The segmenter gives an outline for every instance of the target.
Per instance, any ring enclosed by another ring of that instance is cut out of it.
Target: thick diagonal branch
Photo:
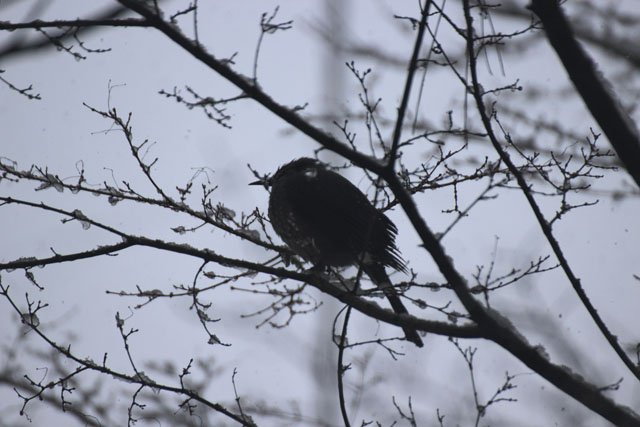
[[[640,188],[640,139],[634,123],[622,107],[617,97],[613,94],[609,84],[598,70],[595,64],[575,38],[572,29],[557,0],[532,0],[529,7],[542,21],[549,41],[561,60],[569,76],[592,115],[604,132],[625,167]]]

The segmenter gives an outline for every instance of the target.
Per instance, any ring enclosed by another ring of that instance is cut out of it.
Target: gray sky
[[[198,168],[208,167],[217,199],[240,215],[257,207],[266,212],[268,194],[263,189],[245,185],[254,179],[246,164],[266,173],[295,157],[312,155],[316,144],[249,99],[227,105],[232,130],[218,126],[197,109],[190,110],[158,93],[188,86],[204,96],[235,97],[239,91],[152,29],[106,29],[81,38],[91,49],[112,49],[79,62],[69,54],[51,49],[0,64],[4,77],[20,88],[32,84],[43,100],[32,101],[0,85],[0,155],[26,170],[34,163],[72,182],[81,163],[90,185],[127,181],[143,194],[155,195],[132,158],[123,135],[82,103],[101,109],[115,107],[123,118],[130,112],[135,140],[153,142],[146,159],[160,158],[152,172],[171,193],[191,179]],[[168,292],[177,284],[191,285],[199,260],[148,249],[128,249],[116,256],[51,266],[33,272],[46,290],[39,292],[25,281],[22,271],[1,274],[16,300],[24,304],[24,292],[51,305],[40,317],[44,329],[60,343],[72,343],[75,353],[99,361],[107,351],[113,368],[130,371],[114,319],[116,311],[128,318],[126,326],[140,329],[131,342],[137,361],[168,360],[183,368],[191,357],[209,361],[220,371],[203,395],[233,408],[232,371],[237,368],[237,389],[246,404],[262,403],[337,424],[339,419],[316,412],[318,396],[338,402],[332,382],[319,390],[313,376],[320,349],[336,352],[330,340],[332,318],[341,307],[311,288],[307,298],[325,302],[316,313],[296,317],[288,328],[255,327],[265,316],[241,317],[263,308],[270,299],[226,287],[204,296],[214,305],[209,315],[223,319],[211,329],[232,347],[210,346],[188,299],[162,299],[136,311],[129,308],[143,301],[106,294],[105,290],[161,289]],[[382,98],[381,113],[393,119],[404,82],[403,70],[326,47],[314,29],[327,20],[324,2],[201,2],[199,38],[216,57],[234,57],[234,69],[251,76],[261,14],[281,5],[277,21],[294,20],[293,29],[264,37],[257,76],[262,87],[282,104],[293,106],[308,102],[307,115],[359,110],[358,84],[342,64],[353,59],[361,70],[375,65],[370,77],[373,96]],[[570,213],[553,228],[565,253],[601,315],[624,345],[637,342],[637,305],[640,289],[632,274],[639,275],[638,198],[613,201],[607,196],[588,194],[574,200],[600,200],[597,205]],[[453,424],[470,425],[473,403],[465,362],[445,337],[428,336],[422,351],[409,344],[397,344],[407,355],[394,362],[380,347],[367,347],[348,354],[355,367],[346,380],[353,387],[363,377],[366,385],[358,410],[352,411],[353,421],[379,419],[387,426],[396,415],[391,396],[404,408],[410,395],[420,423],[436,425],[436,407]],[[637,408],[638,387],[601,336],[559,270],[528,279],[494,297],[492,307],[509,317],[532,344],[540,342],[557,364],[566,364],[601,387],[626,377],[619,391],[610,394],[616,401]],[[481,204],[444,239],[445,248],[467,280],[471,281],[478,265],[489,265],[495,252],[495,274],[503,274],[551,253],[520,191],[500,191],[498,199]],[[170,212],[123,202],[113,207],[103,198],[45,190],[34,192],[34,184],[1,182],[0,194],[74,210],[134,233],[210,249],[227,255],[261,262],[273,254],[219,231],[206,228],[182,236],[172,232],[170,227],[198,225],[192,220]],[[565,396],[494,344],[471,340],[461,344],[477,346],[477,374],[484,400],[502,384],[505,371],[517,375],[516,402],[492,408],[486,421],[517,419],[524,425],[570,425],[575,415],[595,426],[608,424]],[[505,85],[519,78],[524,92],[505,96],[505,102],[523,97],[520,106],[536,117],[555,117],[560,123],[574,123],[573,132],[586,137],[595,123],[569,88],[565,73],[546,44],[540,43],[523,55],[503,55],[506,75],[483,73],[487,87]],[[12,206],[0,207],[1,263],[24,256],[51,256],[50,247],[63,254],[116,242],[116,238],[94,228],[84,231],[77,222],[62,224],[58,215]],[[416,2],[352,2],[343,12],[345,38],[366,43],[400,59],[408,60],[413,41],[408,25],[391,15],[415,15]],[[440,126],[451,109],[457,126],[463,124],[462,88],[446,70],[433,67],[429,72],[420,113]],[[388,213],[399,227],[398,246],[421,281],[444,281],[400,210]],[[453,194],[449,188],[415,196],[429,227],[440,233],[454,218],[442,211],[453,207]],[[19,342],[27,360],[30,348],[45,348],[33,332],[25,335],[6,301],[0,301],[1,342],[10,347]],[[56,1],[38,18],[47,19],[85,17],[98,2]],[[352,326],[358,338],[397,336],[400,329],[355,315]],[[17,425],[29,425],[17,413],[21,403],[9,387],[0,388],[0,416]],[[526,90],[542,83],[549,92],[565,87],[566,95],[528,106]],[[0,8],[0,20],[20,21],[29,8],[24,3]],[[458,189],[461,206],[469,203],[485,185],[472,182]],[[404,159],[415,167],[433,148],[420,141]],[[51,412],[33,403],[29,412],[35,425],[51,425]],[[450,293],[421,291],[415,295],[436,306],[453,299]],[[622,171],[599,182],[598,189],[615,189],[628,180]],[[537,198],[548,217],[558,208],[558,199]],[[344,173],[365,192],[369,186],[358,171]],[[361,150],[368,147],[365,127],[354,124]],[[43,365],[24,362],[31,376],[41,378]],[[526,25],[494,19],[501,32]],[[494,155],[479,144],[470,146],[470,156]],[[282,425],[281,419],[256,418],[260,425]],[[165,2],[167,12],[180,9],[185,2]],[[248,281],[232,284],[239,289],[257,288]],[[364,374],[356,366],[365,358],[371,358]],[[616,71],[606,61],[599,62],[604,73]],[[191,36],[190,17],[179,22]],[[0,44],[19,33],[0,33]],[[223,275],[226,269],[211,264],[207,269]],[[338,136],[341,131],[329,124],[319,124]],[[425,317],[445,320],[433,311],[426,311]],[[497,57],[488,58],[495,72],[499,68]],[[456,41],[442,29],[455,51]],[[514,134],[526,134],[526,129],[514,128]],[[335,377],[335,365],[324,374]],[[590,51],[599,60],[602,53]]]

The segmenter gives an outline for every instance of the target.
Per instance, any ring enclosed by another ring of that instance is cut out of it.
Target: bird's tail
[[[375,284],[379,288],[384,292],[391,305],[394,312],[398,314],[407,314],[408,311],[398,296],[385,270],[383,265],[377,263],[371,264],[363,265],[363,270]],[[421,347],[424,345],[422,340],[415,329],[406,327],[402,327],[407,340],[413,342],[416,346]]]

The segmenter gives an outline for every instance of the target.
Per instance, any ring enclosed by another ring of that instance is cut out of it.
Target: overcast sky
[[[258,207],[266,213],[268,194],[264,189],[246,185],[255,179],[246,164],[266,174],[295,157],[312,156],[318,145],[249,99],[227,105],[231,129],[222,128],[196,108],[190,110],[157,92],[190,87],[201,95],[218,98],[238,95],[239,91],[156,31],[148,29],[103,28],[80,39],[91,49],[111,49],[79,61],[69,54],[52,48],[0,62],[1,76],[20,88],[32,84],[43,100],[30,100],[0,84],[0,156],[23,170],[37,165],[72,182],[82,167],[90,185],[129,183],[145,195],[156,196],[132,157],[123,134],[83,104],[102,110],[115,107],[123,118],[130,114],[136,143],[149,140],[147,159],[160,158],[152,170],[159,183],[173,194],[204,167],[220,201],[240,216]],[[109,257],[51,266],[33,272],[45,290],[38,292],[19,271],[2,274],[3,285],[11,285],[13,297],[24,305],[24,292],[51,305],[40,317],[44,330],[62,344],[72,343],[75,353],[99,361],[106,351],[115,369],[130,370],[115,323],[115,313],[128,318],[126,326],[140,329],[131,342],[137,361],[169,360],[181,368],[192,358],[206,361],[219,370],[204,396],[232,407],[234,397],[231,375],[236,368],[238,393],[251,404],[262,403],[338,425],[338,414],[320,413],[323,399],[336,410],[334,347],[331,341],[331,322],[342,306],[316,291],[308,288],[307,299],[324,303],[317,312],[296,317],[287,328],[256,327],[266,316],[243,317],[268,305],[270,298],[227,288],[204,296],[214,304],[210,316],[223,319],[211,327],[218,337],[232,347],[210,346],[188,298],[158,300],[138,310],[131,308],[143,300],[107,295],[106,290],[160,289],[169,293],[176,284],[190,285],[201,262],[195,259],[137,247]],[[199,1],[199,39],[215,57],[233,57],[235,70],[251,77],[261,14],[280,6],[277,21],[294,20],[292,29],[264,37],[258,69],[259,84],[279,103],[290,106],[309,104],[304,113],[311,117],[359,110],[359,86],[343,63],[353,60],[362,71],[370,67],[373,96],[382,98],[380,112],[393,119],[404,82],[403,69],[328,47],[318,33],[331,16],[325,2]],[[588,193],[574,200],[599,201],[598,205],[572,212],[553,228],[569,261],[606,322],[625,345],[637,342],[639,283],[631,274],[640,275],[638,197],[615,200],[603,194]],[[397,414],[390,396],[405,406],[409,395],[422,425],[436,425],[436,407],[454,424],[469,425],[473,402],[464,361],[445,337],[427,336],[422,351],[404,343],[397,346],[407,354],[395,361],[379,347],[356,350],[350,357],[355,366],[349,384],[367,383],[353,420],[379,419],[388,425]],[[599,387],[629,376],[612,396],[617,402],[638,408],[639,390],[586,314],[565,277],[558,270],[523,281],[517,288],[495,296],[493,307],[512,319],[530,343],[544,346],[557,364],[567,364]],[[442,241],[457,267],[470,282],[478,266],[495,261],[496,274],[504,274],[551,253],[520,191],[501,191],[498,199],[482,203]],[[112,206],[103,198],[48,189],[35,192],[36,184],[0,181],[0,194],[81,212],[131,233],[178,242],[260,262],[273,255],[211,227],[179,236],[170,227],[198,225],[191,219],[169,212],[125,202]],[[505,370],[516,375],[518,403],[503,404],[488,420],[517,420],[523,425],[569,425],[575,416],[594,426],[608,424],[565,396],[494,344],[471,340],[461,344],[478,346],[478,373],[485,398],[501,385]],[[494,75],[482,68],[487,87],[519,82],[523,87],[521,107],[536,117],[555,117],[585,138],[596,124],[572,92],[558,60],[545,43],[539,43],[521,55],[503,55],[506,75],[500,75],[497,57],[488,57]],[[94,227],[84,231],[78,222],[61,223],[59,215],[14,206],[0,206],[0,263],[26,256],[50,257],[52,251],[69,253],[119,241]],[[339,2],[337,31],[344,39],[366,44],[404,62],[409,59],[413,41],[411,26],[392,15],[417,15],[415,2]],[[457,125],[464,123],[462,88],[446,69],[430,68],[419,114],[441,127],[451,109]],[[35,16],[25,15],[34,2],[0,4],[0,21],[84,17],[113,3],[65,0],[53,2]],[[444,281],[403,215],[397,208],[388,215],[399,225],[398,246],[422,282]],[[431,230],[441,232],[452,222],[453,193],[448,189],[417,194],[416,201]],[[34,333],[25,334],[7,301],[0,302],[1,343],[6,349],[19,346],[24,356],[44,346]],[[0,417],[12,425],[52,425],[51,412],[35,403],[30,406],[31,424],[17,414],[21,403],[9,387],[0,388]],[[399,329],[356,315],[352,326],[360,338],[397,336]],[[564,88],[563,95],[529,107],[526,89],[542,85],[550,92]],[[621,171],[598,182],[597,188],[610,191],[631,182]],[[461,206],[470,203],[486,183],[472,183],[458,188]],[[428,292],[419,296],[435,306],[452,300],[451,294]],[[525,27],[527,22],[494,18],[499,32]],[[344,174],[364,191],[370,189],[362,174],[353,169]],[[0,45],[23,34],[34,40],[41,35],[33,31],[0,34]],[[538,198],[549,218],[558,207],[558,199]],[[23,362],[30,376],[41,378],[43,364]],[[591,50],[604,73],[613,72],[601,52]],[[365,128],[357,127],[359,148],[368,149]],[[430,160],[413,152],[405,160],[411,165]],[[162,2],[165,11],[177,11],[186,2]],[[259,425],[282,425],[282,419],[259,417]],[[178,21],[187,35],[193,35],[190,17]],[[472,146],[472,157],[494,154],[480,146]],[[341,137],[336,126],[318,121],[318,125]],[[249,281],[232,283],[236,288],[257,289]],[[368,371],[359,373],[357,365],[369,357]],[[211,264],[206,269],[222,274],[231,271]],[[333,154],[321,154],[326,161],[341,164]],[[452,17],[459,17],[457,2],[450,3]],[[434,311],[425,316],[444,321]],[[70,419],[53,411],[66,425]],[[127,406],[130,394],[118,403]]]

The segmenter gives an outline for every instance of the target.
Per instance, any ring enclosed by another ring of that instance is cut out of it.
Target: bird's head
[[[262,185],[267,188],[272,186],[276,182],[283,178],[299,175],[303,175],[309,178],[312,178],[316,176],[319,170],[323,169],[324,166],[315,159],[303,157],[292,161],[281,166],[272,177],[265,177],[251,183],[248,185]]]

